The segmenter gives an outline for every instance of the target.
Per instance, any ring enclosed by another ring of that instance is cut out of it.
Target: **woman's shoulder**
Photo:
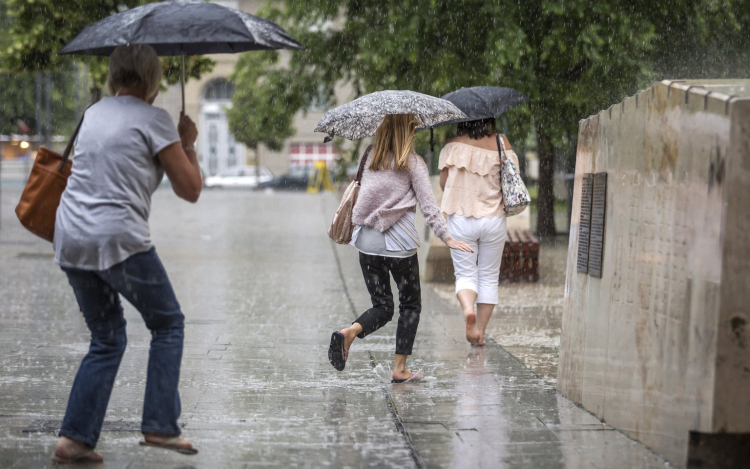
[[[454,141],[445,145],[441,151],[438,166],[440,170],[453,167],[483,176],[497,174],[500,169],[500,158],[497,150],[491,150],[471,145],[461,142]]]
[[[410,171],[416,170],[420,170],[426,167],[426,163],[422,156],[417,153],[413,151],[409,156],[408,165]]]

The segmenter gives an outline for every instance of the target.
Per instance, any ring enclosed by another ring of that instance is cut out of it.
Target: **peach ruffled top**
[[[501,217],[505,215],[500,179],[501,162],[498,151],[485,149],[459,142],[451,142],[444,146],[440,154],[438,168],[442,170],[448,168],[448,174],[442,199],[441,212],[447,215],[457,214],[468,217],[481,218]],[[518,158],[513,150],[508,150],[504,153],[518,169]]]

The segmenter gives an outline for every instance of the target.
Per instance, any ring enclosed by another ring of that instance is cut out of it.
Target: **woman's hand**
[[[459,241],[449,237],[445,239],[445,243],[450,249],[454,249],[466,252],[470,252],[473,253],[474,251],[468,244],[462,241]]]
[[[190,117],[181,112],[180,116],[180,120],[178,126],[178,131],[182,144],[183,148],[190,147],[194,145],[197,138],[198,133],[197,128],[195,124]]]

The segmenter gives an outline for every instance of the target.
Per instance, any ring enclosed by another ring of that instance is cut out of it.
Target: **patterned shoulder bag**
[[[496,132],[496,137],[498,148],[502,148],[500,178],[501,176],[501,186],[503,201],[505,208],[506,216],[513,216],[522,212],[529,206],[531,201],[529,193],[517,169],[505,153],[504,139],[501,139]]]

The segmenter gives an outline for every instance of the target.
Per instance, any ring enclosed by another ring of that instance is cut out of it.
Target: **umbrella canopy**
[[[303,47],[278,25],[245,12],[200,0],[168,0],[162,2],[148,4],[113,15],[88,26],[75,38],[61,50],[59,54],[110,55],[117,46],[132,44],[147,44],[153,47],[159,56],[170,56],[227,53],[236,53],[246,51],[276,49],[302,49]]]
[[[484,86],[476,86],[478,87],[463,88],[445,95],[441,98],[449,101],[466,114],[466,118],[449,121],[442,124],[451,124],[495,117],[515,107],[528,101],[529,99],[518,91],[512,88]]]
[[[466,115],[451,103],[445,100],[413,91],[399,90],[386,90],[365,95],[327,112],[313,131],[328,133],[330,137],[337,135],[352,140],[373,136],[387,114],[414,114],[420,123],[419,128],[427,128],[449,121],[459,119],[465,119]]]

